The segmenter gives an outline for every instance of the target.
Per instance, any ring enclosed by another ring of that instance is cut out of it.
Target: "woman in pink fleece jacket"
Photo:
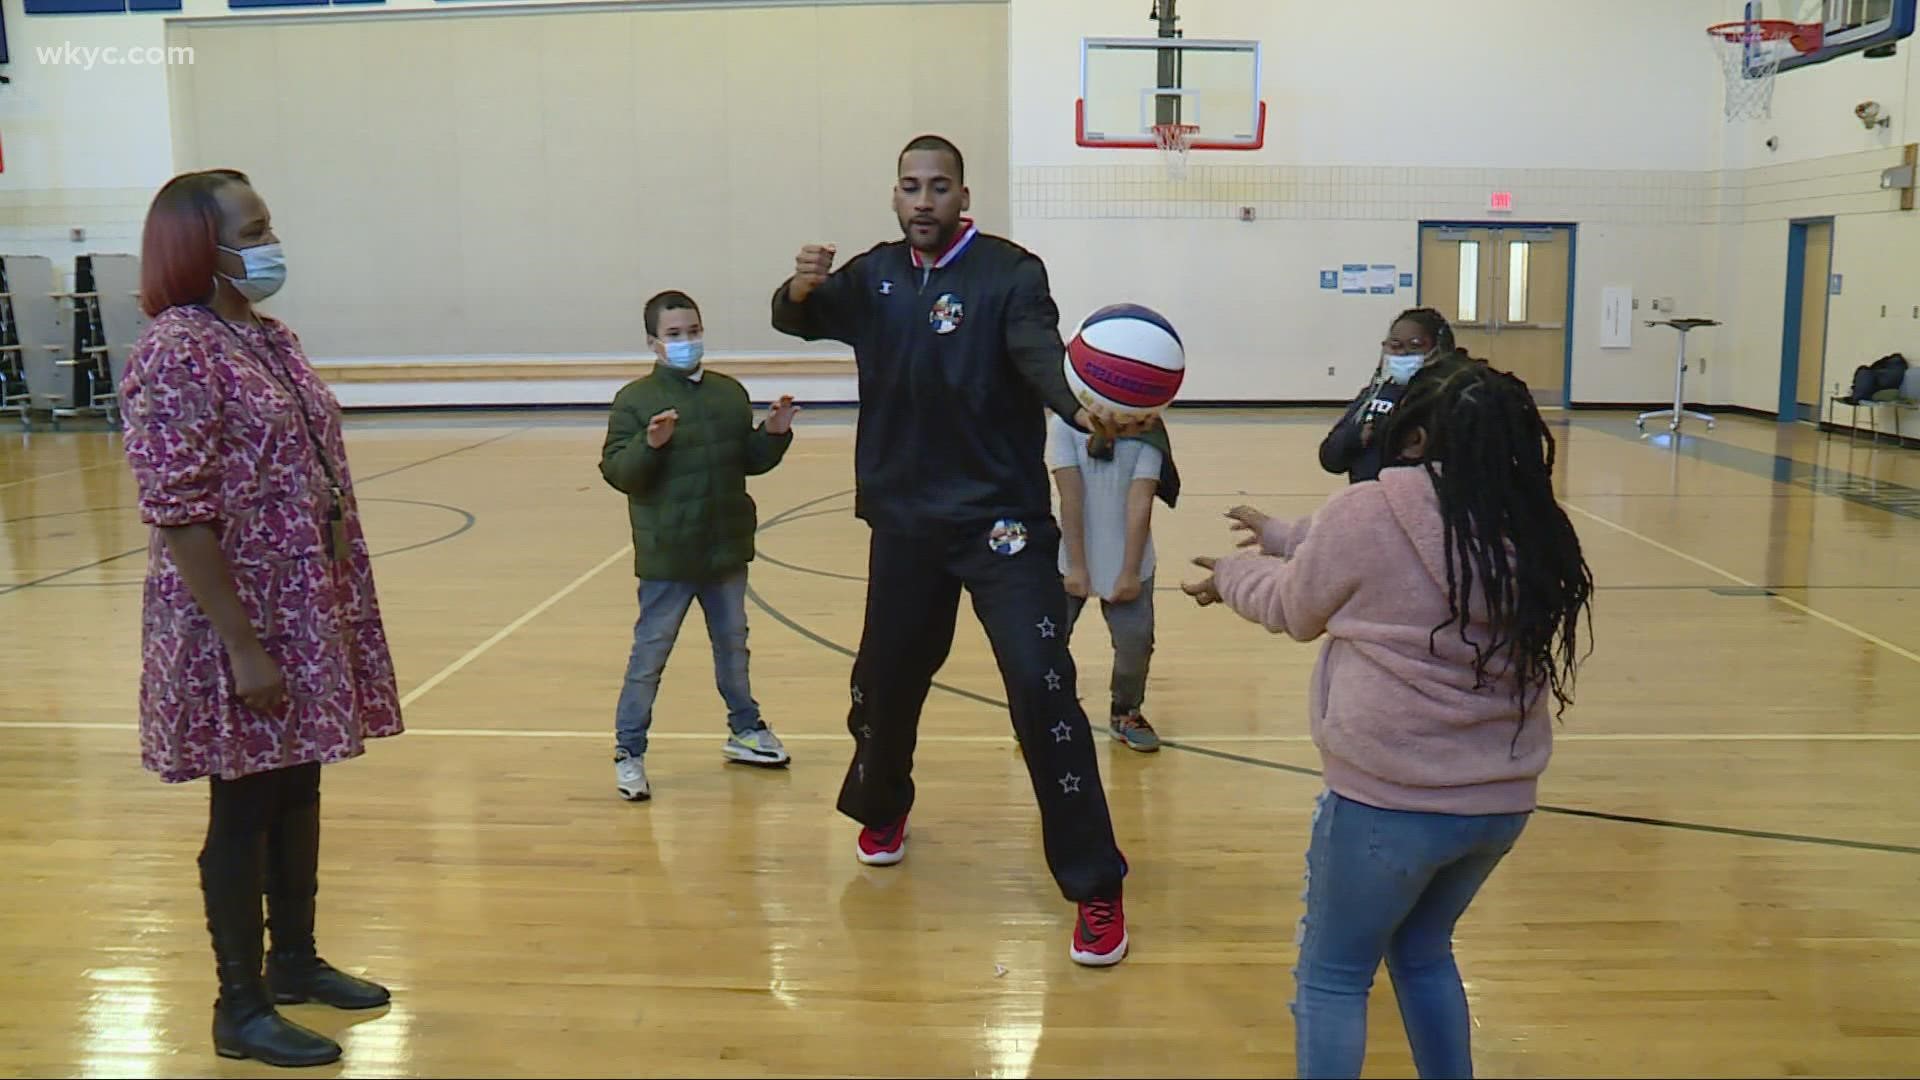
[[[1468,1006],[1452,950],[1452,927],[1522,832],[1536,803],[1536,784],[1551,755],[1552,715],[1571,700],[1578,624],[1593,586],[1577,535],[1551,490],[1554,442],[1524,382],[1475,362],[1451,358],[1419,373],[1381,435],[1392,468],[1336,494],[1311,518],[1288,525],[1242,509],[1230,515],[1257,538],[1261,552],[1198,561],[1212,576],[1185,589],[1203,605],[1221,601],[1247,619],[1304,642],[1326,636],[1311,690],[1311,731],[1324,763],[1325,788],[1314,811],[1296,982],[1296,1066],[1301,1077],[1358,1077],[1365,1053],[1367,999],[1378,965],[1385,958],[1420,1076],[1471,1077]]]

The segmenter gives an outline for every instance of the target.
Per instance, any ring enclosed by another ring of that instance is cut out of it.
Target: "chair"
[[[1837,390],[1831,399],[1834,404],[1848,406],[1851,410],[1849,445],[1857,443],[1859,408],[1868,408],[1870,443],[1878,445],[1877,409],[1893,409],[1893,433],[1896,445],[1903,441],[1901,418],[1902,411],[1920,410],[1920,366],[1909,365],[1904,375],[1901,386],[1896,390],[1882,390],[1865,399],[1856,398],[1851,393],[1841,394]]]

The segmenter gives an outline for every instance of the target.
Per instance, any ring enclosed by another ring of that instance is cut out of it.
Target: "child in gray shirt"
[[[1060,496],[1060,567],[1069,597],[1068,636],[1089,600],[1099,597],[1114,649],[1110,730],[1113,737],[1142,752],[1158,750],[1159,738],[1141,713],[1154,641],[1153,586],[1155,555],[1151,534],[1151,513],[1166,462],[1160,449],[1143,439],[1127,438],[1108,444],[1078,431],[1056,416],[1050,419],[1048,459]]]

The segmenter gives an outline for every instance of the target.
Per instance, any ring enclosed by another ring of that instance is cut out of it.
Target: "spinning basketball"
[[[1184,349],[1179,335],[1164,317],[1145,306],[1124,303],[1103,307],[1086,317],[1067,346],[1065,373],[1071,392],[1086,408],[1107,410],[1122,417],[1143,418],[1159,414],[1176,396],[1184,378]]]

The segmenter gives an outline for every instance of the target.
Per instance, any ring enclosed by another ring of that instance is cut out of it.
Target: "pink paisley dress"
[[[286,678],[287,702],[270,713],[255,712],[239,700],[224,644],[182,577],[158,528],[152,529],[143,602],[140,725],[143,766],[170,783],[210,776],[226,779],[310,763],[332,763],[361,755],[367,740],[403,731],[397,687],[347,463],[338,401],[309,365],[297,337],[286,325],[263,316],[264,332],[250,322],[227,321],[200,307],[174,307],[155,317],[131,352],[120,388],[127,458],[137,483],[139,516],[152,527],[212,523],[252,626]],[[343,510],[350,555],[338,562],[327,555],[329,483],[313,443],[318,440],[347,496]]]

